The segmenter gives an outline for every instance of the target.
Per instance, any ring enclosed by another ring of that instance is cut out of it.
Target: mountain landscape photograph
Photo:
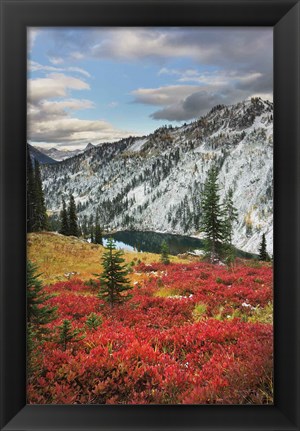
[[[32,28],[28,29],[27,144],[27,403],[32,404],[273,404],[273,33],[269,27],[234,27]]]

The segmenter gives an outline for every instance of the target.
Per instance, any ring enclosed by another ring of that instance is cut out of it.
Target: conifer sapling
[[[166,242],[167,241],[163,241],[161,245],[161,252],[160,261],[164,264],[168,264],[170,263],[169,254],[169,248]]]
[[[105,251],[102,259],[103,271],[100,277],[100,283],[99,298],[109,303],[112,308],[116,303],[121,303],[131,298],[133,296],[125,293],[132,288],[127,278],[128,272],[127,267],[124,263],[125,261],[122,256],[124,252],[116,250],[115,241],[110,237],[107,241],[106,251]]]
[[[40,275],[36,274],[37,268],[34,264],[29,261],[27,263],[27,321],[28,323],[36,333],[45,334],[49,332],[44,325],[53,321],[56,317],[56,313],[57,307],[52,307],[47,305],[47,301],[53,296],[49,295],[44,291],[43,286],[39,278]]]
[[[85,335],[82,334],[82,330],[80,329],[72,329],[71,322],[67,319],[65,319],[62,324],[62,325],[59,326],[58,338],[57,342],[62,346],[62,350],[66,350],[67,349],[67,345],[71,342],[78,342],[85,338]]]
[[[267,247],[266,241],[265,234],[263,234],[259,250],[259,260],[264,261],[268,261],[270,260],[269,255],[268,256],[266,245]]]

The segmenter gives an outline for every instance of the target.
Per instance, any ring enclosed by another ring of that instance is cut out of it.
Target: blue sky
[[[232,104],[256,95],[272,100],[273,73],[272,66],[273,36],[271,27],[247,28],[191,28],[56,28],[28,28],[28,141],[41,147],[83,148],[90,142],[96,145],[102,142],[112,142],[123,137],[149,134],[164,124],[180,125],[198,118],[217,104]]]

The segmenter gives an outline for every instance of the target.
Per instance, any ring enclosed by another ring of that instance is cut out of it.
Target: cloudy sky
[[[200,117],[217,104],[231,104],[255,96],[272,99],[273,69],[273,36],[271,27],[241,28],[202,27],[192,28],[32,28],[28,29],[28,141],[35,145],[47,147],[79,148],[84,147],[90,142],[97,145],[102,142],[114,141],[130,135],[145,135],[165,124],[180,125]]]

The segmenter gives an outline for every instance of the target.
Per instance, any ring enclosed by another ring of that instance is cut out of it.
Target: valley
[[[46,206],[52,217],[57,218],[60,212],[63,198],[67,200],[69,195],[73,194],[76,202],[79,220],[81,224],[85,223],[91,218],[99,217],[101,226],[105,231],[121,231],[125,230],[148,231],[202,237],[200,226],[201,218],[201,195],[208,171],[212,164],[218,165],[219,173],[220,196],[223,200],[227,191],[232,187],[234,204],[238,212],[238,219],[234,226],[233,243],[237,248],[250,253],[257,253],[262,233],[266,235],[268,253],[273,256],[273,103],[255,98],[235,105],[227,106],[219,105],[212,109],[208,114],[196,121],[177,128],[165,127],[158,129],[150,135],[139,138],[134,137],[89,148],[83,153],[55,164],[41,166]]]

